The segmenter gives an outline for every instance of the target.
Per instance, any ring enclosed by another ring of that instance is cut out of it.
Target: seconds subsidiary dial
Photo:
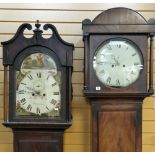
[[[143,60],[139,48],[137,47],[131,42],[127,40],[123,39],[112,39],[105,42],[98,49],[95,54],[93,60],[93,67],[97,77],[101,83],[102,82],[105,85],[111,87],[126,87],[130,85],[136,81],[140,75],[140,73],[143,68]]]

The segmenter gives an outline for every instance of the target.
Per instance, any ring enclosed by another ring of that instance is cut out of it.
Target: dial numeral
[[[126,49],[127,51],[129,48],[129,46],[127,46]]]
[[[120,86],[120,82],[117,78],[116,82],[116,86]]]
[[[110,50],[112,50],[111,45],[107,44],[107,48]]]
[[[26,85],[26,83],[22,83],[22,82],[19,84]]]
[[[24,98],[19,101],[24,105],[26,103],[26,99]]]
[[[105,63],[103,62],[97,62],[98,65],[103,65]]]
[[[129,72],[133,75],[135,75],[137,74],[133,71]]]
[[[25,91],[23,90],[18,91],[19,94],[24,94]]]
[[[38,79],[39,78],[41,78],[41,73],[39,71],[37,74]]]
[[[27,76],[31,81],[33,79],[32,75],[28,74]]]
[[[58,102],[54,99],[52,99],[50,103],[54,105]]]
[[[46,109],[49,110],[49,109],[46,105]]]
[[[57,92],[53,92],[53,95],[59,95],[61,93]]]
[[[117,44],[117,47],[120,48],[121,48],[121,44]]]
[[[137,54],[137,53],[133,53],[132,56],[138,55]]]
[[[48,80],[50,76],[49,74],[46,79]]]
[[[32,106],[30,104],[27,106],[27,110],[31,111],[32,110]]]
[[[98,73],[103,74],[106,72],[103,70],[102,70]]]
[[[138,62],[134,62],[134,66],[139,65],[139,63]]]
[[[111,81],[111,77],[108,77],[106,81],[108,83],[112,82]]]
[[[105,54],[101,53],[100,55],[104,57],[105,57]],[[96,57],[95,58],[96,60]]]
[[[52,84],[52,86],[53,88],[56,84],[56,82]]]
[[[39,114],[40,114],[40,110],[37,106],[36,113]]]
[[[127,78],[125,79],[129,82],[131,81]]]

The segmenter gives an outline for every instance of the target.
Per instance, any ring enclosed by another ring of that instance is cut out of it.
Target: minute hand
[[[113,56],[111,56],[114,61],[115,61],[116,65],[117,66],[121,65],[120,64],[116,58],[114,57],[116,56],[111,55]]]
[[[37,94],[38,95],[40,95],[40,92],[33,89],[34,88],[28,87],[26,88],[30,90],[31,90]]]

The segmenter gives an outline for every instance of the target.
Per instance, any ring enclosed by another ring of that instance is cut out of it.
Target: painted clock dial
[[[128,40],[121,38],[115,38],[117,39],[112,39],[105,42],[97,49],[93,58],[93,67],[97,77],[100,82],[107,86],[112,87],[126,87],[132,84],[133,83],[139,78],[140,74],[143,69],[143,60],[140,49],[131,42]]]
[[[40,53],[34,53],[27,57],[23,62],[20,71],[17,71],[16,93],[16,114],[19,115],[28,115],[49,116],[59,116],[60,114],[60,108],[61,104],[60,103],[61,99],[60,82],[60,77],[61,75],[57,68],[55,61],[48,55]]]

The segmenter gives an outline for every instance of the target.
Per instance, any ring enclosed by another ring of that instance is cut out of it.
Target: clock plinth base
[[[92,117],[93,115],[92,121],[93,119],[92,126],[92,151],[97,152],[131,152],[142,151],[142,142],[141,138],[142,128],[142,104],[132,103],[128,104],[126,103],[118,104],[114,105],[114,103],[108,104],[106,105],[101,103],[99,104],[94,104],[94,102],[92,102]]]
[[[54,131],[50,129],[48,130],[39,130],[21,129],[13,129],[14,137],[14,151],[17,152],[62,152],[63,150],[63,136],[64,130],[56,130]]]

